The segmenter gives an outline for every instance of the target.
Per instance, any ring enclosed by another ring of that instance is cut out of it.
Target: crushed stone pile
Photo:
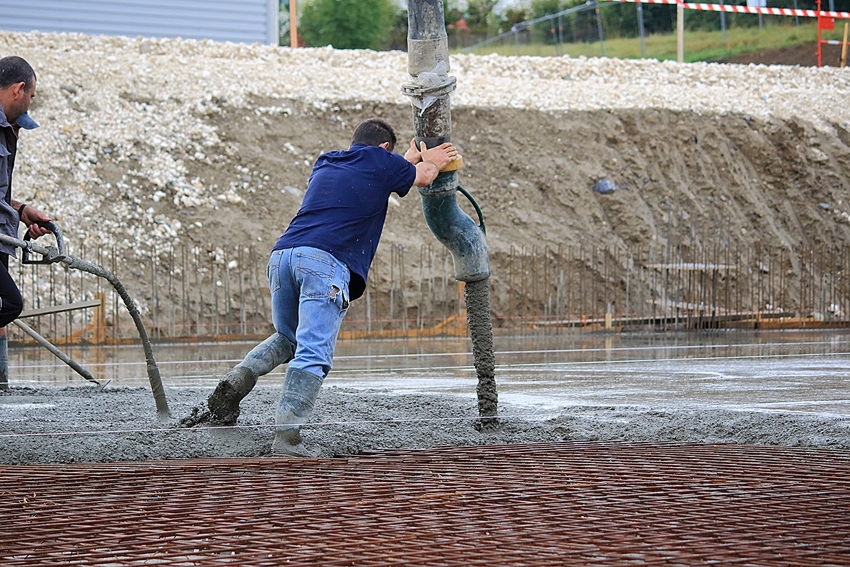
[[[288,114],[290,100],[303,100],[325,111],[340,102],[360,101],[407,105],[399,87],[406,79],[406,53],[340,50],[330,48],[304,49],[191,40],[0,32],[0,56],[21,55],[33,65],[40,79],[33,115],[43,126],[23,138],[16,179],[17,197],[61,213],[69,243],[85,240],[126,251],[177,242],[194,227],[176,214],[160,212],[144,204],[171,198],[176,208],[216,208],[244,201],[248,184],[264,182],[235,164],[232,182],[227,186],[207,186],[198,176],[189,176],[188,162],[212,164],[232,151],[207,119],[226,108],[251,108],[256,115]],[[451,56],[452,73],[459,82],[453,101],[454,107],[517,108],[559,112],[653,108],[713,114],[742,113],[760,117],[798,118],[830,130],[832,124],[850,125],[850,74],[834,68],[722,65],[596,58],[479,56],[463,54]],[[95,166],[106,159],[127,169],[120,182],[106,182]],[[103,214],[103,204],[90,196],[96,186],[109,203],[109,214]],[[301,155],[306,164],[317,156]]]

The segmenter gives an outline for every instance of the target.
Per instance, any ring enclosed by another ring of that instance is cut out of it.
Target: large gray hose
[[[161,419],[170,418],[171,414],[164,391],[159,370],[154,357],[151,344],[148,337],[139,312],[134,301],[116,276],[109,271],[98,265],[90,263],[72,256],[67,256],[61,260],[67,266],[107,279],[122,299],[129,313],[133,319],[144,349],[148,376],[157,409],[157,416]]]
[[[468,322],[478,380],[479,427],[488,429],[498,425],[497,410],[498,399],[494,374],[495,365],[489,298],[489,258],[483,224],[479,227],[457,204],[456,195],[459,188],[457,171],[444,171],[427,187],[420,188],[424,217],[435,237],[452,253],[456,280],[465,282],[465,295]],[[424,141],[429,148],[451,140],[452,121],[449,95],[455,89],[456,79],[448,75],[450,66],[442,0],[408,0],[408,70],[411,80],[401,88],[404,93],[412,99],[413,119],[417,145]]]

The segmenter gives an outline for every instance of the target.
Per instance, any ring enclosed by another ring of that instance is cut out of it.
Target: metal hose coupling
[[[458,178],[456,170],[439,174],[436,180],[430,186],[419,188],[424,216],[429,227],[437,239],[452,253],[456,280],[469,283],[487,279],[490,275],[488,251],[484,231],[457,204],[456,194],[458,186]]]

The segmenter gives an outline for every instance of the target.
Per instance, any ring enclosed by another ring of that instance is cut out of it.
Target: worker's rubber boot
[[[272,450],[273,456],[310,457],[318,457],[318,450],[310,451],[304,445],[300,434],[301,425],[308,421],[323,381],[322,377],[301,369],[289,367],[287,371],[284,382],[282,395],[276,415],[276,430]]]
[[[294,354],[294,346],[283,334],[275,333],[249,352],[243,361],[224,376],[208,399],[208,406],[213,422],[220,425],[235,425],[240,412],[239,404],[250,392],[256,384],[259,376],[271,372],[274,368],[291,360]]]
[[[204,423],[228,426],[235,425],[240,412],[239,403],[255,386],[259,376],[267,374],[280,365],[292,360],[296,346],[281,333],[275,333],[258,345],[248,353],[243,361],[224,376],[208,399],[206,406],[202,405],[195,406],[189,415],[180,421],[181,427],[192,427]]]
[[[6,335],[0,337],[0,390],[9,390],[8,371],[8,340]]]
[[[239,403],[253,388],[256,384],[258,377],[253,371],[240,365],[232,369],[224,376],[208,399],[207,404],[211,417],[211,421],[216,424],[230,426],[236,424],[240,411]]]

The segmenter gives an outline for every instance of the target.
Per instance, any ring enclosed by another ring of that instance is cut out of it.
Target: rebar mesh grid
[[[698,564],[795,566],[850,565],[850,452],[817,449],[732,445],[605,443],[556,443],[548,444],[440,448],[333,459],[301,460],[270,459],[178,461],[9,467],[4,470],[0,506],[4,527],[0,532],[0,558],[5,566],[78,565],[252,566],[301,565],[346,566],[423,565],[433,566],[690,565]]]

